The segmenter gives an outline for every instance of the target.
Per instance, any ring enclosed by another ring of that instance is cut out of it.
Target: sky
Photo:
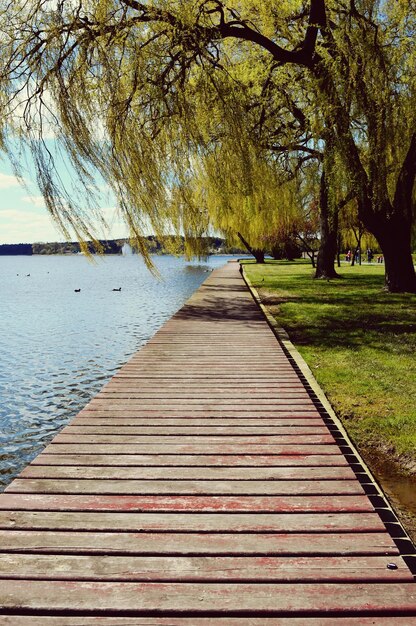
[[[34,181],[26,177],[24,187],[14,175],[10,166],[5,160],[0,160],[0,244],[50,242],[67,240],[60,232],[49,215],[44,202]],[[111,198],[107,206],[102,206],[102,211],[110,228],[105,232],[100,233],[100,237],[110,239],[128,237],[127,229],[118,217],[115,205],[111,205]]]

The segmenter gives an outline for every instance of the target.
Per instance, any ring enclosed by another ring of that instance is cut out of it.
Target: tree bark
[[[338,231],[337,238],[337,267],[340,268],[341,266],[341,243],[342,243],[341,239],[341,235]]]
[[[317,258],[315,278],[333,279],[339,277],[334,267],[337,250],[338,220],[338,211],[330,208],[328,196],[328,182],[324,171],[321,176],[320,191],[320,222],[321,240]]]
[[[252,253],[256,260],[256,263],[265,263],[265,254],[264,250],[258,249],[254,249],[253,248]]]
[[[366,170],[353,134],[351,130],[349,114],[340,100],[333,80],[318,55],[312,68],[313,73],[318,80],[320,90],[332,105],[331,111],[336,110],[336,116],[328,115],[326,120],[328,128],[336,127],[339,145],[349,177],[350,187],[356,192],[359,218],[369,232],[375,236],[382,249],[386,266],[385,286],[388,291],[401,292],[416,292],[416,278],[411,253],[410,239],[412,219],[412,195],[416,174],[416,132],[411,136],[410,144],[399,174],[393,203],[390,203],[387,182],[380,174],[384,169],[385,163],[382,157],[377,151],[372,154],[370,160],[371,166],[369,175]],[[370,120],[369,127],[379,128],[371,113],[367,111]],[[400,255],[402,260],[397,259]]]
[[[379,228],[376,236],[383,253],[385,268],[385,287],[389,292],[398,293],[405,292],[416,293],[416,275],[411,252],[411,225],[406,223],[396,218],[395,223],[388,221],[383,228]]]
[[[265,254],[264,250],[260,249],[252,248],[250,245],[241,234],[239,231],[237,234],[244,246],[248,251],[249,253],[253,255],[256,260],[256,263],[265,263]]]

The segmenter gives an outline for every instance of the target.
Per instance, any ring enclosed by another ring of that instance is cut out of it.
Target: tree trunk
[[[241,234],[239,231],[237,234],[244,246],[248,251],[249,253],[253,255],[256,260],[257,263],[265,263],[265,254],[264,250],[260,249],[252,248],[250,245]]]
[[[317,258],[315,278],[319,278],[330,279],[339,277],[334,267],[337,250],[338,220],[338,211],[330,208],[328,198],[328,185],[324,171],[321,176],[320,191],[320,225],[321,237],[320,246]]]
[[[265,263],[265,254],[264,250],[258,249],[252,249],[252,253],[256,260],[256,263]]]
[[[337,238],[337,267],[340,268],[341,266],[341,243],[342,243],[341,239],[341,235],[342,234],[338,233]]]
[[[403,221],[396,220],[396,224],[388,223],[383,228],[378,230],[376,237],[381,247],[384,258],[385,270],[385,288],[390,292],[398,293],[403,292],[407,292],[416,293],[416,275],[411,252],[411,226]]]
[[[410,238],[413,202],[412,197],[416,174],[416,131],[413,132],[407,152],[399,173],[393,203],[391,203],[387,187],[387,180],[383,177],[385,152],[373,154],[370,163],[373,175],[369,177],[360,154],[351,126],[349,112],[338,97],[338,93],[329,71],[323,63],[315,63],[312,69],[318,81],[321,92],[332,106],[328,107],[328,111],[337,110],[337,117],[327,116],[327,128],[335,126],[341,150],[349,177],[350,187],[356,191],[359,217],[368,231],[375,236],[383,252],[386,271],[385,282],[386,290],[394,292],[409,292],[416,293],[416,277],[411,252]],[[368,109],[375,131],[379,133],[381,126],[375,120],[374,116]],[[385,202],[379,202],[384,195]],[[374,131],[371,140],[375,140]]]

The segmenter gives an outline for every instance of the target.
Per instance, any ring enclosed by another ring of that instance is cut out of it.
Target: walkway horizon
[[[409,542],[382,502],[377,490],[354,452],[346,445],[335,424],[324,414],[255,302],[240,273],[238,263],[232,262],[213,272],[182,308],[153,336],[0,495],[0,624],[40,626],[102,624],[106,626],[157,625],[249,625],[416,624],[416,588],[407,553]]]

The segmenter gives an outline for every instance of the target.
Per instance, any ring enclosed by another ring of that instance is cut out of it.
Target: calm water
[[[229,257],[211,257],[206,264],[189,263],[173,257],[155,257],[155,263],[161,273],[162,279],[155,279],[137,256],[110,256],[99,259],[93,264],[81,256],[0,257],[0,491],[51,440],[54,434],[74,416],[128,358],[134,352],[150,338],[155,332],[184,302],[205,279],[210,268],[223,265]],[[121,287],[121,293],[111,290]]]

